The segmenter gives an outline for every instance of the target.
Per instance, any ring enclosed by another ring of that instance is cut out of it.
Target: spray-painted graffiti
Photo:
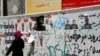
[[[59,16],[55,16],[57,17],[53,23],[55,29],[56,28],[60,29],[63,28],[65,25],[65,20],[66,18],[62,15],[57,15]]]
[[[54,46],[49,46],[48,48],[49,52],[49,56],[57,56],[57,52],[61,53],[60,54],[60,56],[65,56],[66,54],[66,53],[68,50],[71,51],[78,50],[79,49],[79,45],[77,43],[69,44],[66,43],[66,41],[63,45],[63,48],[65,49],[61,49],[61,46],[58,44]],[[73,50],[72,49],[73,47]],[[67,51],[66,51],[66,50],[67,50]]]

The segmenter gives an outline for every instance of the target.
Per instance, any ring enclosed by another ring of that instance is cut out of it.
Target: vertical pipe
[[[3,0],[3,16],[7,16],[8,15],[7,11],[8,13],[7,8],[7,0]]]

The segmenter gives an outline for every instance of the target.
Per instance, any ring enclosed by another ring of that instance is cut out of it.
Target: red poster
[[[62,9],[64,10],[65,9],[76,8],[88,6],[99,5],[100,5],[100,0],[62,0]]]
[[[87,6],[100,5],[100,0],[80,0],[79,5],[81,7]]]
[[[75,8],[79,7],[78,4],[78,0],[62,0],[62,9],[66,9]]]

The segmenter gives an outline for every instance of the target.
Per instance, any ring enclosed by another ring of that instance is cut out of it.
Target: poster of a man
[[[89,22],[88,15],[86,18],[85,16],[85,21],[84,28],[87,29],[91,29],[92,28],[90,23]]]
[[[77,56],[79,55],[76,55],[76,51],[73,51],[73,52],[72,56]]]
[[[78,29],[78,25],[76,24],[76,20],[73,20],[71,27],[71,29]]]
[[[65,30],[67,29],[71,29],[71,25],[69,20],[66,21]]]
[[[67,50],[67,54],[66,52],[65,56],[71,56],[70,51],[71,50]]]
[[[76,43],[77,41],[80,37],[80,34],[77,33],[77,30],[74,30],[73,33],[72,38],[75,39]]]
[[[90,51],[89,53],[88,51],[86,56],[90,56]]]

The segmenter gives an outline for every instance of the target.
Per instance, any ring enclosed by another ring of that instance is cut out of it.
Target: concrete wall
[[[99,48],[100,42],[99,44],[100,38],[99,40],[100,36],[100,32],[99,34],[100,30],[99,31],[100,27],[100,10],[96,10],[92,11],[80,12],[75,13],[61,14],[55,14],[57,15],[53,14],[49,15],[49,17],[45,17],[45,18],[44,22],[45,20],[46,31],[35,32],[29,29],[30,28],[29,25],[30,21],[32,24],[32,28],[34,25],[35,21],[32,21],[30,17],[26,18],[27,17],[20,18],[16,18],[14,19],[4,20],[8,18],[6,18],[2,19],[0,23],[1,27],[0,30],[0,34],[4,34],[5,30],[3,26],[1,26],[5,23],[3,22],[13,22],[14,27],[16,23],[18,24],[18,28],[17,29],[21,30],[22,32],[27,33],[29,31],[31,31],[32,35],[35,36],[35,45],[34,56],[66,56],[69,51],[70,55],[74,56],[72,55],[76,56],[72,53],[75,53],[76,55],[77,56],[100,56],[100,46]],[[73,22],[71,21],[76,20],[76,24],[78,25],[78,29],[70,29],[66,30],[64,29],[67,22],[65,21],[69,20],[71,25],[72,23]],[[84,17],[81,17],[79,16],[83,14],[88,14],[89,19],[89,23],[91,24],[92,29],[84,29],[85,20]],[[0,54],[1,52],[2,56],[5,55],[6,50],[5,52],[6,45],[4,40],[6,39],[3,37],[1,37],[1,43],[0,47],[2,48]],[[28,45],[26,40],[25,42],[24,55],[27,56],[29,49],[29,43]],[[78,35],[80,35],[79,39],[75,38],[75,39],[72,37],[74,33],[74,30],[76,30]],[[24,23],[24,31],[22,31],[22,23]],[[17,20],[19,19],[22,21],[19,23],[17,23]],[[28,19],[28,22],[24,22],[24,19]],[[51,22],[53,25],[53,29],[50,25]],[[21,37],[25,40],[26,36]],[[43,38],[42,43],[41,41],[41,35]],[[46,20],[48,19],[48,24],[46,24]],[[12,30],[15,31],[15,28]],[[37,34],[32,34],[35,33]],[[3,52],[5,53],[2,53]]]

